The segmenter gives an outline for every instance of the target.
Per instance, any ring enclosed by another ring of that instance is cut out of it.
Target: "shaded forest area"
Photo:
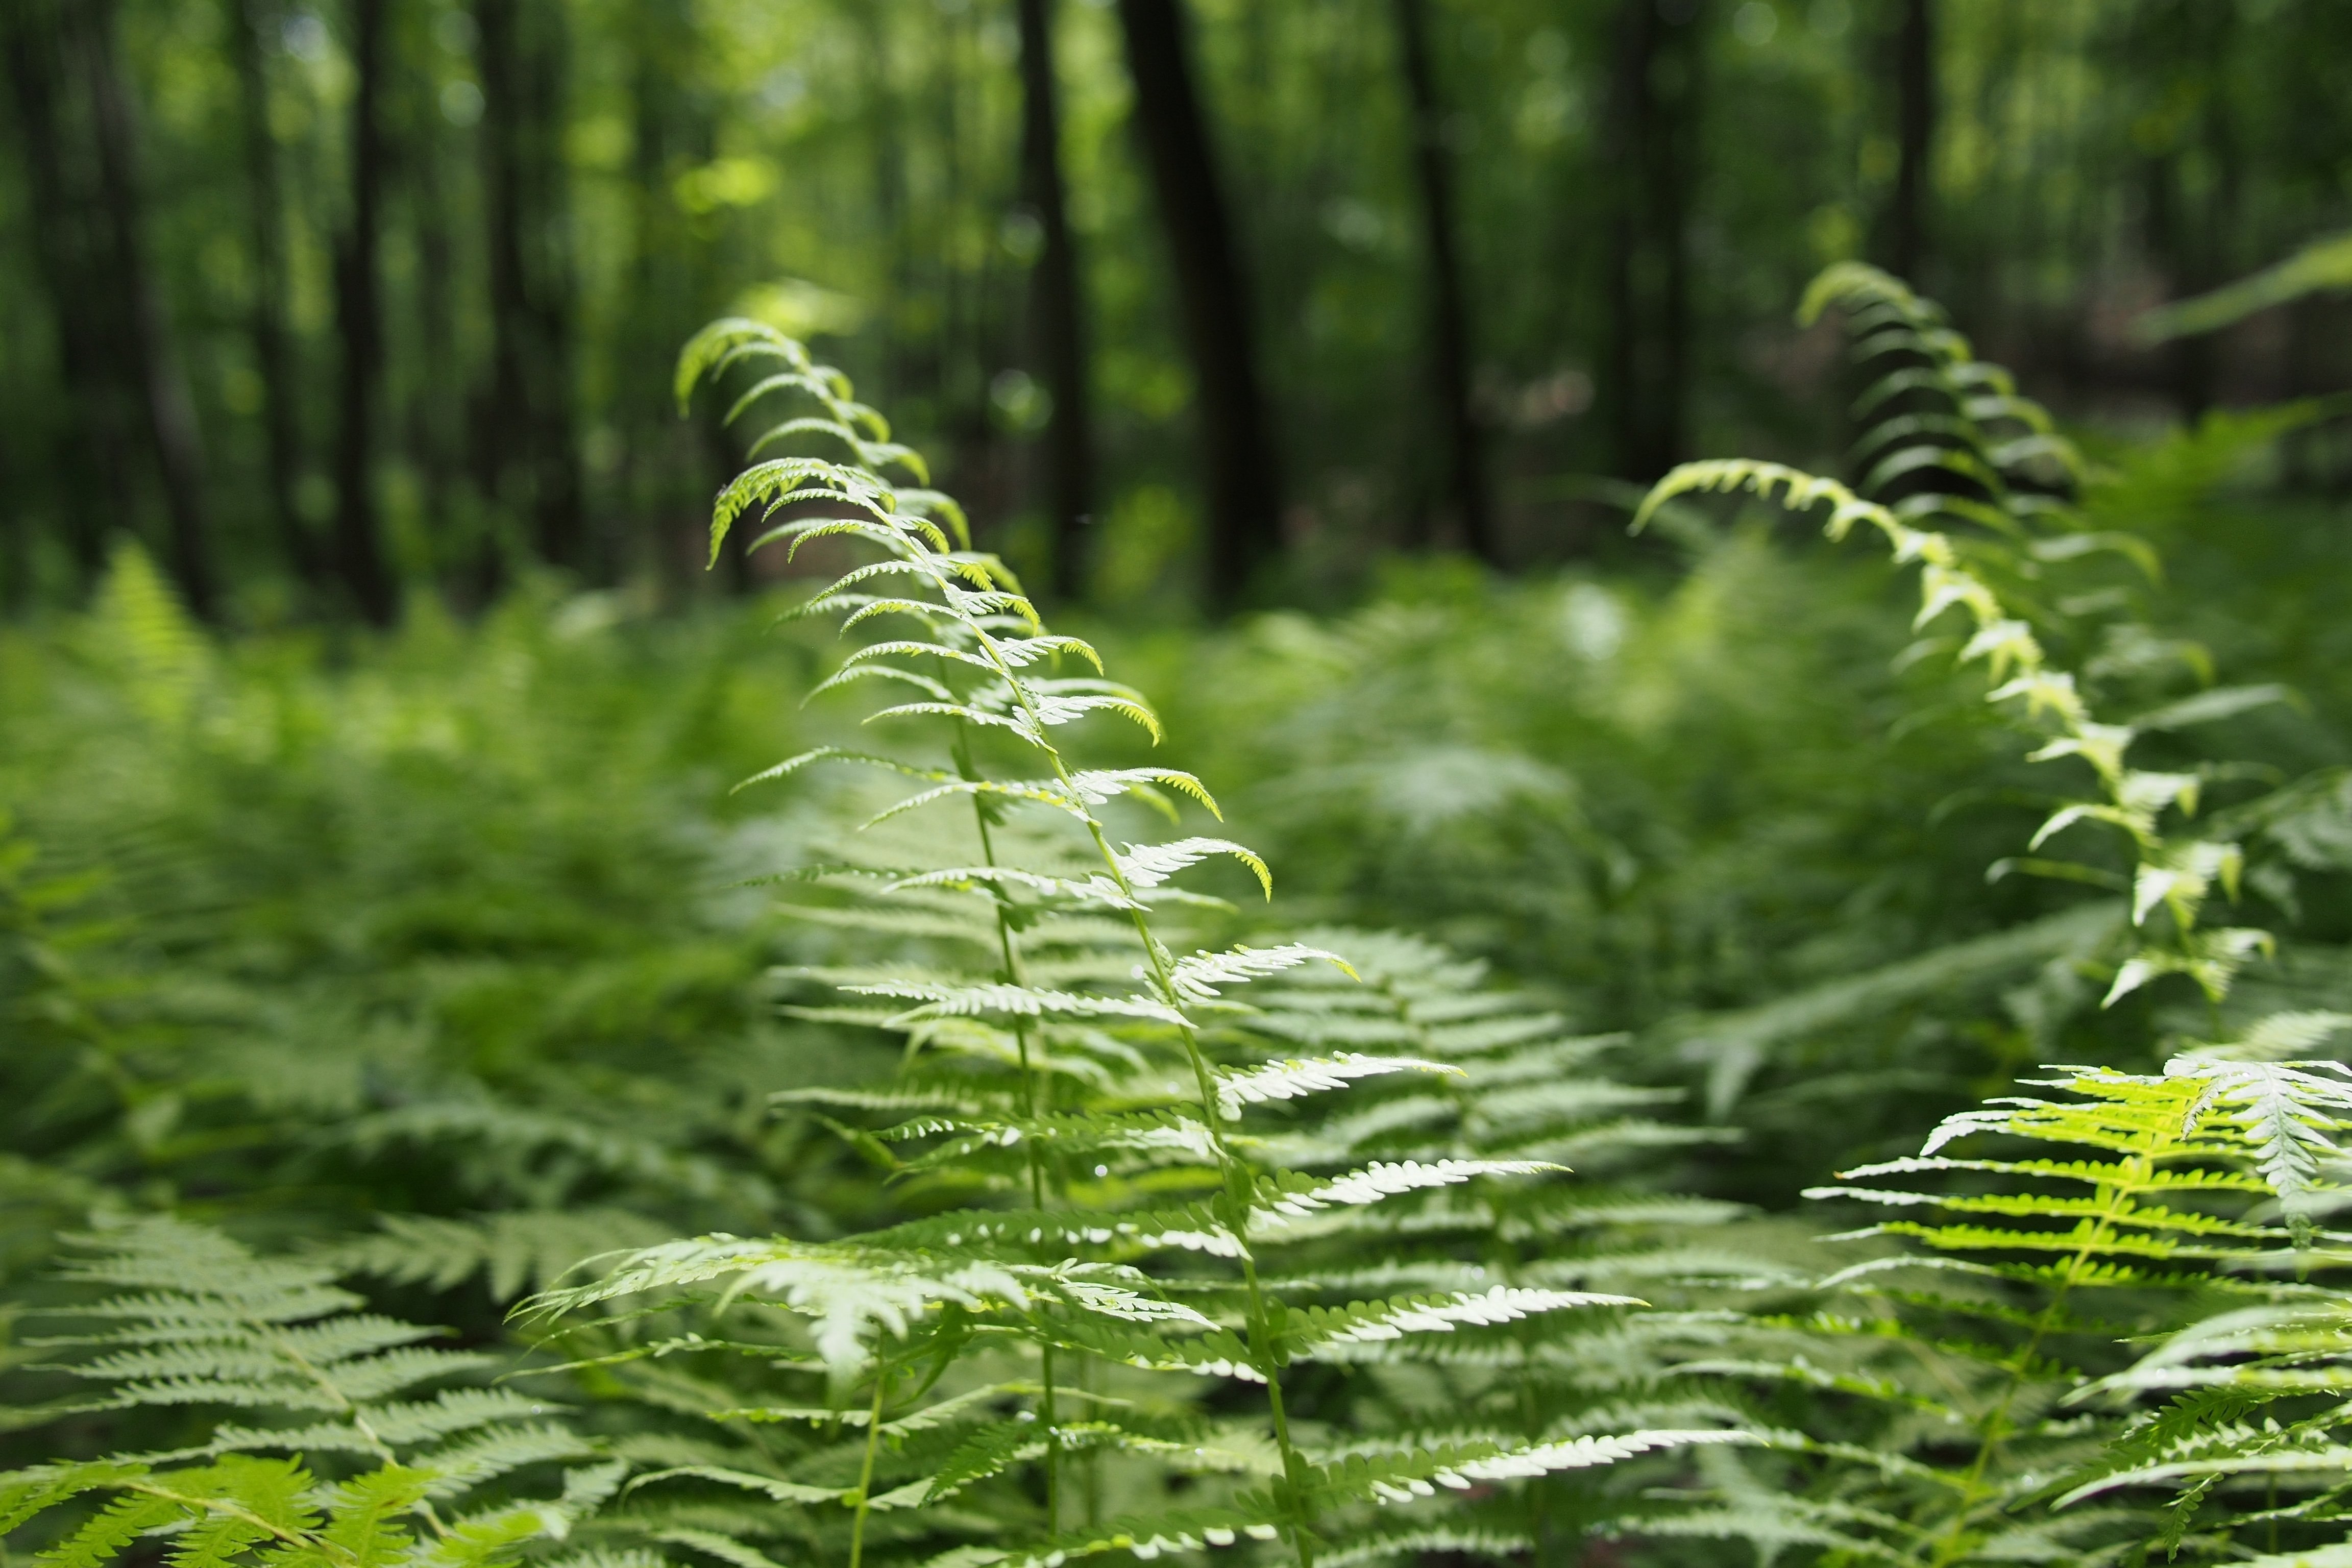
[[[1788,302],[1820,265],[1860,256],[1915,279],[2062,413],[2137,425],[2347,385],[2341,305],[2310,299],[2218,336],[2146,347],[2131,329],[2146,309],[2215,288],[2341,223],[2352,127],[2338,100],[2352,13],[2328,0],[5,0],[6,154],[0,170],[0,595],[13,610],[79,601],[123,533],[144,539],[200,616],[232,624],[397,615],[403,595],[430,585],[464,608],[542,567],[675,600],[696,592],[703,505],[734,459],[710,418],[681,425],[662,392],[677,343],[712,313],[740,311],[818,342],[940,467],[992,544],[1066,601],[1344,601],[1381,550],[1447,547],[1519,567],[1618,550],[1621,490],[1690,457],[1738,449],[1818,460],[1839,448],[1834,342],[1788,326]]]

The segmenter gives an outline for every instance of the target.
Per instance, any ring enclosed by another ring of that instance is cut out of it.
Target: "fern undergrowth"
[[[89,1568],[144,1556],[159,1542],[175,1568],[217,1568],[261,1563],[304,1568],[478,1568],[531,1542],[560,1541],[620,1486],[627,1465],[604,1456],[545,1400],[481,1381],[505,1355],[429,1346],[439,1331],[370,1312],[320,1264],[261,1259],[213,1230],[163,1218],[140,1218],[75,1238],[79,1256],[62,1271],[68,1283],[114,1292],[57,1313],[89,1325],[80,1334],[35,1336],[21,1342],[37,1371],[95,1388],[12,1413],[18,1425],[139,1411],[169,1414],[186,1440],[170,1448],[45,1465],[0,1477],[0,1531],[64,1520],[37,1560],[55,1568]]]
[[[1752,1314],[1683,1373],[1754,1398],[1770,1389],[1800,1420],[1751,1452],[1707,1455],[1708,1484],[1640,1526],[1654,1536],[1747,1540],[1761,1556],[1810,1548],[1834,1563],[2144,1562],[2157,1550],[2233,1560],[2334,1516],[2328,1440],[2339,1413],[2308,1408],[2325,1385],[2336,1291],[2313,1281],[2345,1261],[2345,1237],[2319,1226],[2338,1197],[2348,1085],[2339,1063],[2308,1054],[2352,1019],[2307,1011],[2270,1016],[2227,1042],[2176,1041],[2157,1072],[2073,1066],[2039,1083],[2064,1098],[2002,1097],[1945,1121],[1918,1156],[1864,1166],[1810,1195],[1894,1214],[1845,1237],[1893,1248],[1831,1276],[1780,1313]],[[2259,829],[2334,774],[2279,787],[2260,769],[2189,755],[2139,766],[2180,731],[2279,700],[2277,688],[2205,689],[2117,721],[2098,716],[2099,675],[2196,658],[2131,618],[2128,586],[2054,594],[2055,570],[2105,553],[2152,575],[2158,565],[2137,536],[2086,529],[2070,498],[2088,469],[2049,417],[1902,284],[1864,267],[1824,273],[1802,314],[1843,305],[1870,381],[1859,402],[1861,489],[1769,463],[1715,460],[1679,468],[1654,489],[1642,516],[1679,494],[1748,489],[1801,512],[1826,504],[1832,540],[1864,523],[1920,574],[1919,647],[1988,667],[1986,700],[2032,739],[2032,761],[2079,764],[2093,789],[2055,801],[2024,855],[1993,867],[2109,889],[2125,896],[2133,939],[2111,962],[2107,1006],[2171,974],[2192,980],[2215,1011],[2245,964],[2277,946],[2271,931],[2204,920],[2217,896],[2237,900]],[[2284,1475],[2317,1489],[2317,1500],[2242,1507],[2250,1478],[2273,1491]],[[2107,828],[2117,854],[2051,858],[2046,842]],[[2128,1395],[2191,1388],[2163,1409],[2133,1415]],[[2247,1419],[2257,1406],[2297,1397],[2293,1424]],[[2166,1348],[2133,1366],[2131,1346],[2170,1337]],[[1958,636],[1934,635],[1954,610],[1967,623]]]
[[[1217,807],[1200,780],[1170,767],[1087,768],[1072,743],[1098,715],[1159,731],[1140,695],[1106,679],[1091,647],[1049,631],[1003,563],[972,549],[951,501],[883,476],[922,468],[838,375],[769,329],[734,321],[710,328],[686,353],[678,390],[753,369],[730,418],[786,397],[814,410],[770,425],[751,450],[812,437],[839,442],[855,462],[794,456],[755,461],[717,503],[713,551],[748,513],[781,520],[754,543],[863,552],[803,606],[854,631],[887,625],[817,690],[884,689],[868,719],[885,737],[934,735],[930,752],[820,748],[770,767],[754,783],[828,762],[903,775],[914,787],[876,814],[900,856],[803,868],[804,882],[836,893],[830,916],[920,942],[894,963],[802,975],[841,997],[803,1016],[886,1030],[904,1041],[905,1069],[889,1089],[800,1098],[881,1125],[845,1131],[941,1210],[878,1232],[824,1241],[710,1236],[636,1251],[598,1279],[537,1299],[541,1320],[663,1326],[653,1342],[599,1357],[738,1352],[767,1366],[773,1399],[740,1414],[795,1438],[659,1473],[664,1485],[737,1489],[809,1511],[797,1529],[856,1567],[870,1559],[1059,1563],[1073,1556],[1277,1542],[1305,1564],[1350,1538],[1371,1510],[1740,1435],[1721,1426],[1541,1431],[1464,1424],[1359,1441],[1339,1426],[1298,1420],[1287,1394],[1310,1367],[1427,1336],[1502,1338],[1532,1321],[1635,1308],[1623,1293],[1492,1278],[1456,1259],[1378,1247],[1379,1268],[1329,1268],[1368,1237],[1483,1234],[1516,1193],[1546,1194],[1561,1151],[1382,1143],[1383,1114],[1407,1131],[1424,1110],[1393,1100],[1298,1131],[1296,1105],[1397,1079],[1447,1083],[1480,1042],[1565,1034],[1556,1018],[1492,1029],[1486,1001],[1410,1026],[1394,1017],[1397,993],[1288,989],[1288,1007],[1249,1008],[1234,992],[1315,963],[1354,976],[1341,952],[1311,942],[1179,952],[1182,919],[1214,900],[1176,881],[1204,860],[1234,860],[1270,889],[1270,870],[1245,846],[1209,834],[1134,842],[1139,824]],[[781,1342],[737,1323],[796,1323]],[[1465,1116],[1441,1089],[1429,1115]]]

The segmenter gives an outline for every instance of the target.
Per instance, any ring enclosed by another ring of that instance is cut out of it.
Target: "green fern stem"
[[[1292,1439],[1281,1392],[1281,1378],[1266,1299],[1247,1245],[1247,1220],[1252,1194],[1247,1166],[1231,1151],[1223,1135],[1213,1078],[1194,1030],[1188,1024],[1179,1028],[1199,1093],[1205,1124],[1224,1181],[1228,1224],[1237,1241],[1246,1295],[1246,1323],[1253,1359],[1266,1381],[1270,1413],[1293,1515],[1292,1542],[1302,1568],[1312,1568],[1313,1556],[1308,1535],[1306,1459]],[[1179,996],[1162,947],[1152,936],[1140,908],[1129,911],[1161,994],[1173,1006]],[[1095,842],[1123,892],[1134,892],[1098,825],[1089,813],[1087,823]]]
[[[245,1324],[299,1370],[311,1384],[333,1401],[338,1411],[348,1419],[383,1466],[394,1467],[402,1463],[394,1449],[381,1436],[356,1405],[337,1387],[332,1378],[290,1342],[277,1322],[244,1318]],[[414,1510],[438,1539],[447,1540],[451,1532],[429,1499],[419,1498]]]
[[[848,1568],[861,1568],[864,1531],[870,1510],[871,1486],[878,1450],[884,1399],[890,1370],[887,1361],[877,1357],[874,1394],[870,1404],[866,1426],[866,1438],[856,1492]]]
[[[1059,1530],[1060,1451],[1057,1416],[1055,1349],[1050,1342],[1041,1342],[1041,1414],[1045,1428],[1045,1469],[1046,1527],[1049,1534]],[[1022,986],[1025,982],[1002,888],[992,888],[992,904],[1005,981]],[[1035,1116],[1037,1078],[1032,1057],[1029,1026],[1017,1018],[1013,1025],[1019,1056],[1022,1110],[1024,1118]],[[1033,1205],[1044,1210],[1046,1178],[1043,1149],[1035,1140],[1029,1140],[1026,1155]],[[982,777],[971,756],[969,725],[959,720],[952,756],[961,776],[971,782]],[[971,805],[984,863],[993,868],[999,864],[983,801],[975,794]]]
[[[2009,1416],[2042,1344],[2055,1331],[2071,1292],[2080,1283],[2086,1267],[2114,1234],[2116,1223],[2132,1205],[2132,1194],[2153,1174],[2176,1134],[2167,1130],[2155,1149],[2128,1156],[2120,1163],[2116,1181],[2100,1186],[2101,1209],[2093,1216],[2042,1311],[2037,1315],[2028,1337],[2004,1365],[2008,1379],[1999,1399],[1987,1416],[1978,1450],[1962,1479],[1962,1495],[1953,1518],[1939,1542],[1930,1568],[1947,1568],[1959,1561],[1970,1544],[1969,1524],[1989,1493],[1983,1479],[2009,1433]]]
[[[1227,1221],[1238,1242],[1245,1290],[1247,1331],[1254,1362],[1266,1381],[1271,1420],[1284,1470],[1292,1523],[1292,1543],[1302,1568],[1313,1568],[1307,1510],[1307,1463],[1292,1438],[1284,1403],[1267,1300],[1247,1246],[1247,1220],[1252,1194],[1247,1168],[1224,1140],[1213,1078],[1195,1031],[1186,1023],[1177,1027],[1194,1077],[1206,1130],[1224,1182]],[[1180,996],[1164,949],[1152,934],[1134,887],[1093,812],[1082,808],[1084,824],[1112,879],[1129,903],[1129,912],[1160,993],[1171,1007],[1178,1007]],[[1041,738],[1048,728],[991,638],[983,631],[978,639]],[[1084,800],[1057,748],[1041,740],[1038,745],[1072,800]]]
[[[362,1558],[334,1540],[327,1531],[306,1531],[280,1525],[231,1500],[218,1497],[184,1492],[149,1480],[130,1480],[121,1483],[121,1489],[199,1512],[238,1521],[267,1537],[299,1552],[313,1552],[339,1568],[364,1568]]]

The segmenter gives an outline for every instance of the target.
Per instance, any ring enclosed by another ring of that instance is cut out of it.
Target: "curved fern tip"
[[[1796,313],[1797,323],[1802,327],[1813,326],[1831,305],[1849,297],[1886,299],[1909,310],[1917,310],[1922,304],[1917,295],[1901,279],[1867,263],[1850,260],[1834,263],[1822,269],[1807,286]]]

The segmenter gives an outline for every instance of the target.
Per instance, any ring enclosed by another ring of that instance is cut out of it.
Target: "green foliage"
[[[1822,1392],[1804,1420],[1753,1465],[1720,1453],[1698,1508],[1643,1522],[1654,1535],[1747,1539],[1763,1554],[1807,1543],[1839,1560],[1949,1563],[2046,1558],[2100,1563],[2160,1543],[2227,1553],[2243,1517],[2200,1518],[2198,1508],[2222,1478],[2326,1473],[2329,1411],[2288,1436],[2245,1421],[2279,1367],[2326,1339],[2265,1334],[2309,1292],[2260,1279],[2310,1268],[2315,1214],[2336,1205],[2333,1175],[2351,1100],[2339,1063],[2276,1059],[2312,1048],[2347,1020],[2306,1012],[2267,1018],[2237,1041],[2179,1054],[2153,1077],[2101,1067],[2060,1069],[2068,1100],[2000,1098],[1947,1120],[1916,1157],[1863,1166],[1809,1195],[1892,1208],[1901,1215],[1849,1235],[1912,1244],[1822,1280],[1832,1298],[1808,1314],[1759,1319],[1685,1372]],[[2115,968],[2106,1005],[2166,974],[2187,974],[2217,1007],[2246,959],[2275,947],[2270,931],[2200,926],[2210,893],[2237,897],[2250,838],[2335,776],[2242,800],[2190,831],[2202,790],[2248,774],[2223,763],[2159,771],[2127,764],[2134,742],[2278,701],[2278,688],[2206,689],[2158,706],[2126,725],[2095,719],[2089,691],[2116,648],[2157,644],[2145,626],[2109,624],[2081,679],[2047,651],[2053,637],[2095,648],[2080,613],[2046,599],[2042,567],[2114,550],[2154,574],[2138,541],[2089,531],[2057,493],[2081,479],[2084,466],[2044,416],[1902,285],[1864,268],[1826,272],[1805,301],[1808,315],[1841,301],[1874,380],[1862,396],[1864,485],[1887,500],[1775,464],[1691,464],[1660,483],[1642,516],[1685,492],[1748,488],[1800,511],[1828,502],[1832,540],[1866,521],[1923,577],[1917,628],[1965,609],[1958,660],[1990,665],[1989,704],[2014,704],[2041,760],[2086,763],[2101,795],[2060,802],[2031,847],[2084,821],[2120,829],[2134,860],[2126,874],[2074,861],[2019,860],[1998,866],[2116,888],[2143,935]],[[2198,1395],[2121,1428],[2088,1398],[2190,1384]],[[2117,1504],[2145,1486],[2188,1482],[2168,1521]],[[1954,1158],[1946,1145],[1984,1136],[2057,1148]],[[2139,1367],[2116,1366],[2124,1344],[2167,1333],[2179,1337]],[[2315,1508],[2256,1512],[2276,1547],[2280,1520],[2328,1519],[2325,1491]],[[2178,1374],[2216,1348],[2248,1360]],[[1925,1173],[1944,1179],[1927,1192],[1878,1184]],[[2106,1507],[2052,1510],[2095,1495]]]
[[[745,1489],[819,1512],[802,1531],[837,1534],[846,1510],[847,1554],[1038,1563],[1118,1548],[1140,1554],[1285,1535],[1302,1563],[1352,1534],[1366,1509],[1738,1436],[1717,1426],[1502,1436],[1477,1426],[1397,1434],[1370,1447],[1300,1429],[1285,1396],[1298,1367],[1334,1354],[1350,1363],[1419,1336],[1470,1337],[1554,1314],[1636,1306],[1625,1296],[1500,1281],[1471,1289],[1458,1263],[1426,1268],[1383,1247],[1376,1297],[1302,1270],[1297,1249],[1327,1255],[1348,1238],[1493,1231],[1495,1213],[1453,1205],[1457,1187],[1499,1192],[1560,1169],[1552,1160],[1449,1147],[1434,1157],[1384,1158],[1380,1127],[1432,1120],[1475,1125],[1493,1108],[1440,1100],[1434,1118],[1392,1100],[1308,1128],[1296,1148],[1267,1137],[1265,1119],[1371,1085],[1461,1073],[1448,1058],[1537,1039],[1559,1051],[1558,1018],[1508,1016],[1493,999],[1408,1024],[1411,973],[1357,1009],[1310,988],[1261,1013],[1230,993],[1320,963],[1354,976],[1337,952],[1304,942],[1180,953],[1166,933],[1205,898],[1171,879],[1213,858],[1237,859],[1270,894],[1269,870],[1245,846],[1202,835],[1139,844],[1123,837],[1138,804],[1181,821],[1180,796],[1215,815],[1207,788],[1181,770],[1078,766],[1065,732],[1102,713],[1160,732],[1140,694],[1108,681],[1091,646],[1048,631],[1008,570],[969,547],[941,497],[894,489],[872,468],[791,457],[754,464],[719,498],[714,538],[756,509],[790,553],[836,538],[866,545],[875,560],[840,572],[803,606],[855,628],[885,616],[913,622],[915,635],[864,643],[818,691],[877,679],[917,695],[868,713],[891,736],[908,720],[945,729],[944,766],[827,746],[754,774],[754,784],[827,761],[913,776],[920,786],[867,819],[898,826],[883,859],[847,856],[806,873],[867,926],[945,945],[939,957],[807,973],[850,1001],[816,1016],[885,1030],[906,1042],[896,1103],[920,1114],[854,1138],[926,1194],[993,1199],[833,1242],[711,1236],[638,1250],[599,1279],[538,1297],[533,1312],[560,1320],[623,1302],[630,1317],[708,1322],[785,1387],[734,1412],[767,1423],[810,1423],[827,1435],[805,1450],[681,1466],[667,1479]],[[845,438],[847,383],[770,331],[723,321],[688,348],[683,377],[782,363],[733,403],[738,414],[776,392],[814,394],[835,416],[819,433]],[[1177,1508],[1147,1483],[1133,1512],[1065,1504],[1073,1471],[1111,1454],[1197,1481]],[[1177,1373],[1264,1391],[1255,1415],[1213,1394],[1228,1435],[1204,1445],[1196,1399],[1136,1374]],[[753,446],[817,427],[787,418]],[[892,1099],[856,1094],[841,1108],[889,1110]],[[793,1331],[763,1342],[757,1326],[782,1320]],[[1400,1034],[1428,1054],[1388,1054]],[[1291,1055],[1342,1041],[1376,1047]]]
[[[2344,1073],[2322,1057],[2352,999],[2341,899],[2352,851],[2332,628],[2286,613],[2280,583],[2341,570],[2264,491],[2262,463],[2309,409],[2238,416],[2088,461],[1900,286],[1852,268],[1832,276],[1874,370],[1853,487],[1756,464],[1686,470],[1673,487],[1793,493],[1877,531],[1926,579],[1920,626],[1889,610],[1884,565],[1775,537],[1760,505],[1718,529],[1690,492],[1650,509],[1687,568],[1496,585],[1433,563],[1345,617],[1267,616],[1213,635],[1044,624],[1012,573],[983,551],[844,378],[764,328],[723,323],[686,363],[768,446],[719,505],[724,531],[766,524],[808,574],[752,613],[657,623],[621,597],[521,595],[474,629],[420,619],[395,640],[331,655],[298,638],[213,641],[131,552],[90,616],[0,637],[0,1194],[10,1310],[57,1301],[39,1260],[68,1225],[191,1297],[295,1289],[293,1327],[454,1321],[462,1350],[387,1341],[333,1365],[413,1364],[418,1383],[354,1405],[568,1409],[367,1449],[256,1331],[199,1342],[208,1407],[105,1317],[80,1342],[7,1351],[35,1420],[5,1441],[31,1516],[11,1544],[119,1557],[506,1553],[603,1568],[1010,1562],[1210,1549],[1235,1560],[1802,1563],[2315,1559],[2340,1550]],[[442,1542],[404,1479],[481,1442],[518,1465],[434,1506],[541,1532]],[[519,1361],[494,1308],[524,1294],[562,1367]],[[1841,1240],[1779,1210],[1804,1186],[1864,1222]],[[2216,928],[2268,933],[2277,955],[2197,967]],[[295,1264],[141,1212],[212,1218]],[[803,628],[828,616],[864,635],[839,655]]]
[[[1833,302],[1849,304],[1857,353],[1875,376],[1855,407],[1870,424],[1856,450],[1868,463],[1863,489],[1901,495],[1891,505],[1870,500],[1842,484],[1775,464],[1729,460],[1687,465],[1660,483],[1636,519],[1637,525],[1678,494],[1748,489],[1801,512],[1828,503],[1827,534],[1839,541],[1859,521],[1878,531],[1899,563],[1919,563],[1921,605],[1914,628],[1926,630],[1957,609],[1968,617],[1958,659],[1986,664],[1991,687],[1985,700],[2012,714],[2037,740],[2032,761],[2074,760],[2088,766],[2097,795],[2063,800],[2031,837],[2030,853],[2077,825],[2103,826],[2122,837],[2131,862],[2121,876],[2097,863],[2027,855],[1995,868],[2108,886],[2127,895],[2130,922],[2150,936],[2116,968],[2106,1005],[2166,974],[2186,974],[2217,1003],[2249,958],[2275,949],[2273,934],[2260,928],[2200,924],[2209,898],[2218,889],[2235,900],[2246,862],[2246,839],[2265,816],[2259,795],[2196,825],[2199,805],[2210,786],[2242,775],[2211,765],[2176,769],[2127,764],[2134,742],[2234,716],[2285,697],[2274,685],[2201,690],[2120,721],[2095,719],[2083,677],[2053,661],[2045,636],[2084,634],[2062,610],[2043,609],[2031,587],[2039,565],[2114,552],[2153,574],[2154,559],[2133,535],[2091,531],[2052,489],[2077,480],[2083,461],[2038,405],[2018,395],[2005,371],[1975,361],[1969,344],[1902,284],[1867,268],[1831,268],[1808,293],[1803,312],[1810,317]],[[2126,621],[2105,627],[2109,646],[2156,640]],[[1940,520],[1960,533],[1918,526]]]
[[[42,1465],[0,1476],[0,1528],[44,1531],[48,1541],[37,1561],[73,1568],[140,1559],[162,1537],[174,1568],[229,1568],[230,1563],[353,1568],[401,1563],[478,1568],[537,1542],[559,1541],[618,1488],[627,1466],[605,1458],[544,1402],[478,1381],[498,1357],[425,1345],[440,1332],[359,1310],[362,1299],[334,1287],[329,1268],[261,1258],[215,1232],[168,1219],[144,1217],[73,1239],[80,1253],[62,1272],[69,1282],[116,1291],[61,1312],[91,1325],[85,1332],[26,1340],[27,1352],[60,1358],[35,1367],[97,1388],[18,1415],[19,1421],[140,1411],[168,1414],[182,1440],[173,1448]]]

